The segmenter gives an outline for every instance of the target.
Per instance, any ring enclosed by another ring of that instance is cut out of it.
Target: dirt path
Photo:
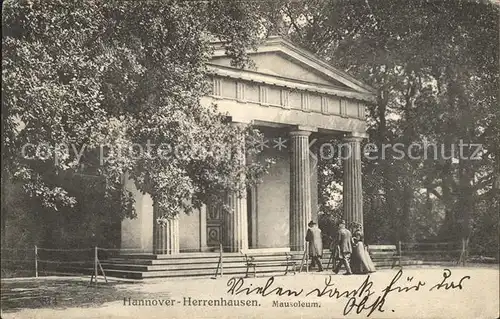
[[[451,268],[451,273],[444,272],[444,268],[409,268],[398,274],[398,270],[381,270],[369,276],[348,276],[313,273],[271,278],[254,278],[242,280],[228,278],[210,279],[177,279],[148,281],[138,284],[119,284],[109,295],[105,302],[83,307],[27,309],[2,314],[2,318],[210,318],[345,318],[364,318],[373,310],[369,318],[499,318],[499,268]],[[293,292],[299,296],[287,296],[286,290]],[[351,293],[349,297],[341,296],[343,294]],[[110,295],[115,301],[109,301]],[[443,274],[450,277],[444,279]],[[220,302],[227,306],[219,306]],[[279,292],[285,293],[279,297]]]

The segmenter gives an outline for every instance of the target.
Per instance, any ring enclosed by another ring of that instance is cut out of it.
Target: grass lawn
[[[224,276],[217,279],[203,278],[162,278],[133,282],[112,282],[95,287],[89,286],[88,277],[78,281],[64,278],[29,280],[2,280],[2,319],[55,319],[81,319],[92,318],[125,319],[147,318],[170,319],[181,318],[218,319],[240,318],[265,319],[290,318],[294,319],[313,318],[365,318],[374,310],[370,318],[388,318],[392,319],[413,318],[425,319],[474,318],[487,319],[498,318],[499,288],[499,265],[488,267],[407,267],[403,269],[381,269],[369,275],[357,275],[351,276],[335,275],[330,271],[321,273],[313,272],[286,276],[247,278],[237,285],[239,278]],[[172,300],[173,304],[131,304],[125,301],[129,299]],[[251,301],[245,306],[211,305],[206,301]],[[354,290],[359,291],[353,299],[345,294]],[[297,295],[280,294],[281,291],[295,291]],[[389,294],[383,293],[389,284],[392,288]],[[238,287],[236,293],[231,286]]]

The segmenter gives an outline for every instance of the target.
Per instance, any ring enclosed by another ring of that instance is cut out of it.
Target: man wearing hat
[[[344,221],[341,221],[339,225],[338,235],[338,239],[337,243],[339,247],[339,254],[340,254],[339,258],[340,260],[334,270],[334,273],[337,274],[341,268],[342,264],[346,267],[346,271],[345,275],[351,275],[352,273],[350,265],[350,259],[352,252],[352,235],[350,231],[346,227]]]
[[[309,255],[311,258],[311,267],[312,269],[317,263],[318,267],[318,272],[323,271],[323,267],[321,261],[322,254],[323,250],[322,241],[321,230],[317,226],[317,225],[314,221],[310,221],[308,225],[309,227],[306,236],[306,240],[309,244]]]

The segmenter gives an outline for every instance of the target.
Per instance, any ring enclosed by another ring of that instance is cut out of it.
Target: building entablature
[[[220,49],[216,50],[208,67],[212,82],[211,94],[202,99],[206,103],[216,103],[220,111],[227,114],[237,121],[261,125],[304,126],[313,127],[320,131],[353,132],[366,132],[365,112],[366,106],[375,101],[375,94],[373,89],[343,72],[339,71],[307,52],[294,46],[281,38],[271,38],[259,47],[257,51],[247,52],[255,65],[244,69],[232,67],[230,58]]]

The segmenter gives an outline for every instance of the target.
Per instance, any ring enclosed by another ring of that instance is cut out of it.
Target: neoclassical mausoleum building
[[[202,103],[217,103],[220,111],[227,114],[236,125],[253,125],[264,133],[265,139],[256,146],[263,150],[255,158],[247,159],[260,161],[272,156],[276,161],[259,186],[249,190],[243,198],[235,195],[228,198],[233,214],[224,214],[216,207],[203,207],[199,212],[188,215],[183,213],[163,227],[156,225],[156,214],[151,197],[136,190],[133,181],[128,181],[126,187],[135,194],[137,218],[124,220],[122,224],[121,247],[124,251],[132,249],[144,252],[172,254],[185,252],[208,251],[222,244],[225,251],[237,252],[243,249],[260,248],[289,248],[293,251],[303,250],[308,220],[317,220],[318,206],[317,155],[309,150],[312,141],[329,136],[342,136],[346,145],[350,146],[351,155],[343,161],[344,216],[347,221],[363,222],[361,175],[361,156],[360,143],[366,135],[365,106],[375,100],[373,89],[345,73],[338,70],[309,53],[280,38],[269,38],[256,52],[249,52],[256,68],[240,69],[232,67],[222,47],[217,48],[209,65],[213,83],[211,95],[204,97]]]

